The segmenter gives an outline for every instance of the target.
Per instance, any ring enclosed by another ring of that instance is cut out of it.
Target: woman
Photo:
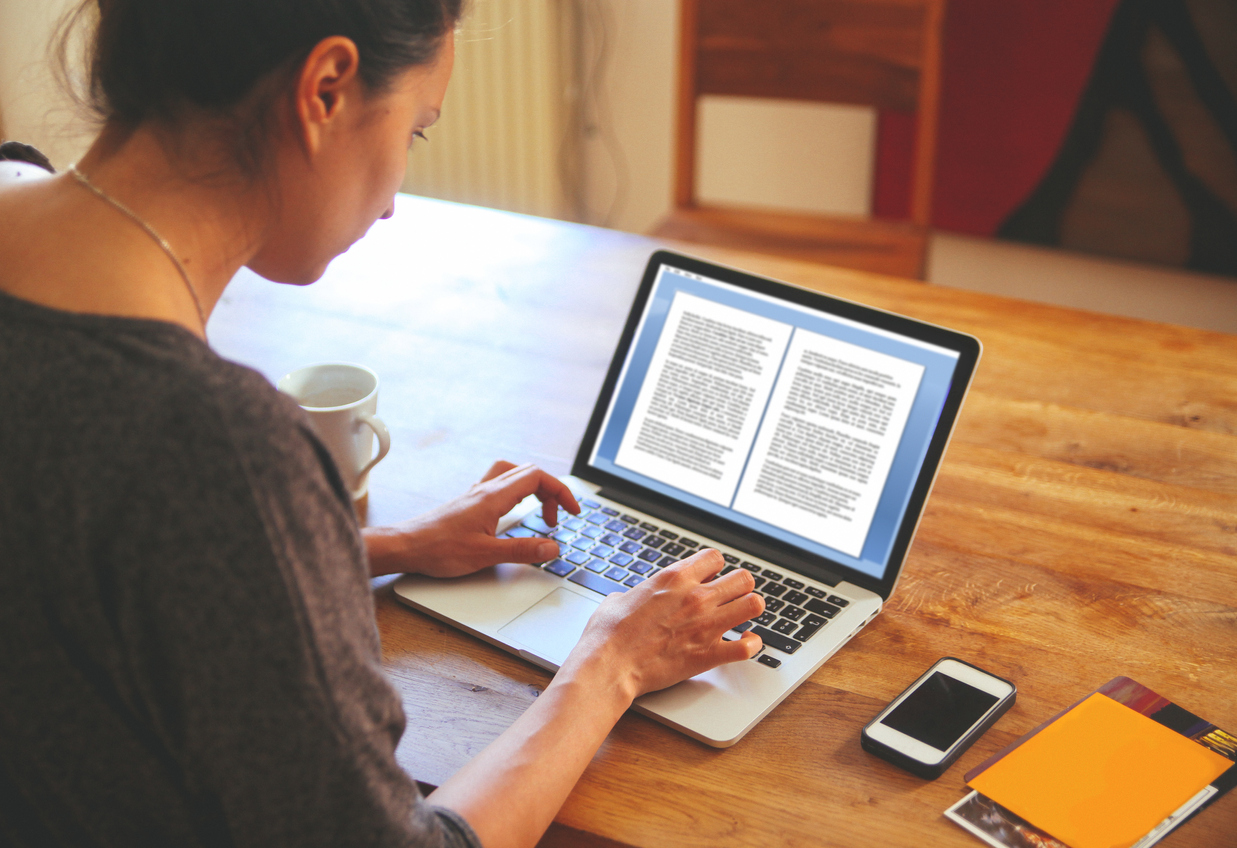
[[[494,743],[425,800],[393,759],[405,717],[381,670],[368,577],[396,571],[455,576],[505,561],[544,561],[550,541],[494,539],[497,518],[529,493],[542,499],[547,516],[579,507],[563,484],[534,467],[500,463],[462,498],[400,527],[360,532],[337,474],[297,408],[254,372],[219,359],[205,343],[205,322],[235,271],[246,265],[274,282],[309,284],[378,218],[390,215],[410,143],[437,119],[450,75],[460,0],[98,0],[90,90],[106,121],[95,144],[71,172],[0,189],[0,677],[0,840],[19,845],[533,845],[614,723],[638,695],[757,652],[756,636],[725,643],[722,633],[763,611],[746,570],[713,579],[723,564],[717,552],[704,552],[601,604],[580,643],[541,697]]]

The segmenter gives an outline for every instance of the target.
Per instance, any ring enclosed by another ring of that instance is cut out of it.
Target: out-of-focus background
[[[472,0],[472,9],[457,37],[458,61],[442,119],[411,152],[405,190],[413,193],[646,233],[667,215],[672,206],[680,5],[672,0]],[[1119,6],[1118,0],[952,0],[946,20],[942,109],[935,210],[926,273],[927,282],[1237,333],[1237,278],[1176,268],[1171,255],[1137,254],[1155,239],[1134,238],[1133,258],[1113,258],[1104,246],[1041,247],[992,237],[1000,221],[983,205],[1004,202],[983,187],[999,179],[1003,155],[1036,180],[1054,161],[1078,98]],[[883,141],[877,113],[865,107],[707,96],[700,102],[697,186],[701,199],[858,215],[873,213],[873,174]],[[83,153],[95,130],[61,90],[50,68],[48,49],[53,29],[75,0],[0,0],[0,137],[33,143],[61,169]],[[1013,110],[991,132],[1006,147],[985,157],[986,117],[1039,84],[1051,96],[1072,85],[1058,125],[1044,126]],[[1021,73],[1021,89],[990,85],[972,95],[966,84],[983,60],[998,62],[1002,73]],[[1237,155],[1221,142],[1207,149],[1224,199],[1237,169]],[[1189,13],[1237,22],[1237,4],[1229,0],[1180,0]],[[1137,131],[1106,143],[1117,163],[1149,159]],[[1066,31],[1071,61],[1038,50],[1028,39],[1037,27],[1053,39]],[[1219,41],[1217,65],[1224,75],[1237,66],[1237,44]],[[1175,73],[1174,55],[1149,42],[1145,59]],[[1170,211],[1150,224],[1155,233],[1178,226]],[[1040,160],[1018,151],[1039,132]],[[1027,58],[1041,58],[1047,70],[1038,82]],[[1060,79],[1070,64],[1079,69],[1067,84]]]

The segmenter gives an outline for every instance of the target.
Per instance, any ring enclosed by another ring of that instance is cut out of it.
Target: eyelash
[[[418,130],[413,132],[413,139],[420,139],[426,142],[429,140],[427,136],[422,131]]]

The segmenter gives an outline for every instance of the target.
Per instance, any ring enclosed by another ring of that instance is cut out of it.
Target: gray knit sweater
[[[64,313],[0,295],[0,846],[477,846],[477,839],[461,817],[426,804],[393,755],[405,724],[401,702],[382,672],[364,551],[352,510],[334,467],[297,407],[255,372],[223,360],[186,330],[159,322]]]

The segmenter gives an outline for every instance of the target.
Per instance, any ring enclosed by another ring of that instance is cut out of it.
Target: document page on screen
[[[678,290],[674,297],[614,461],[617,465],[809,539],[828,540],[829,546],[857,558],[861,552],[924,372],[925,366]]]

